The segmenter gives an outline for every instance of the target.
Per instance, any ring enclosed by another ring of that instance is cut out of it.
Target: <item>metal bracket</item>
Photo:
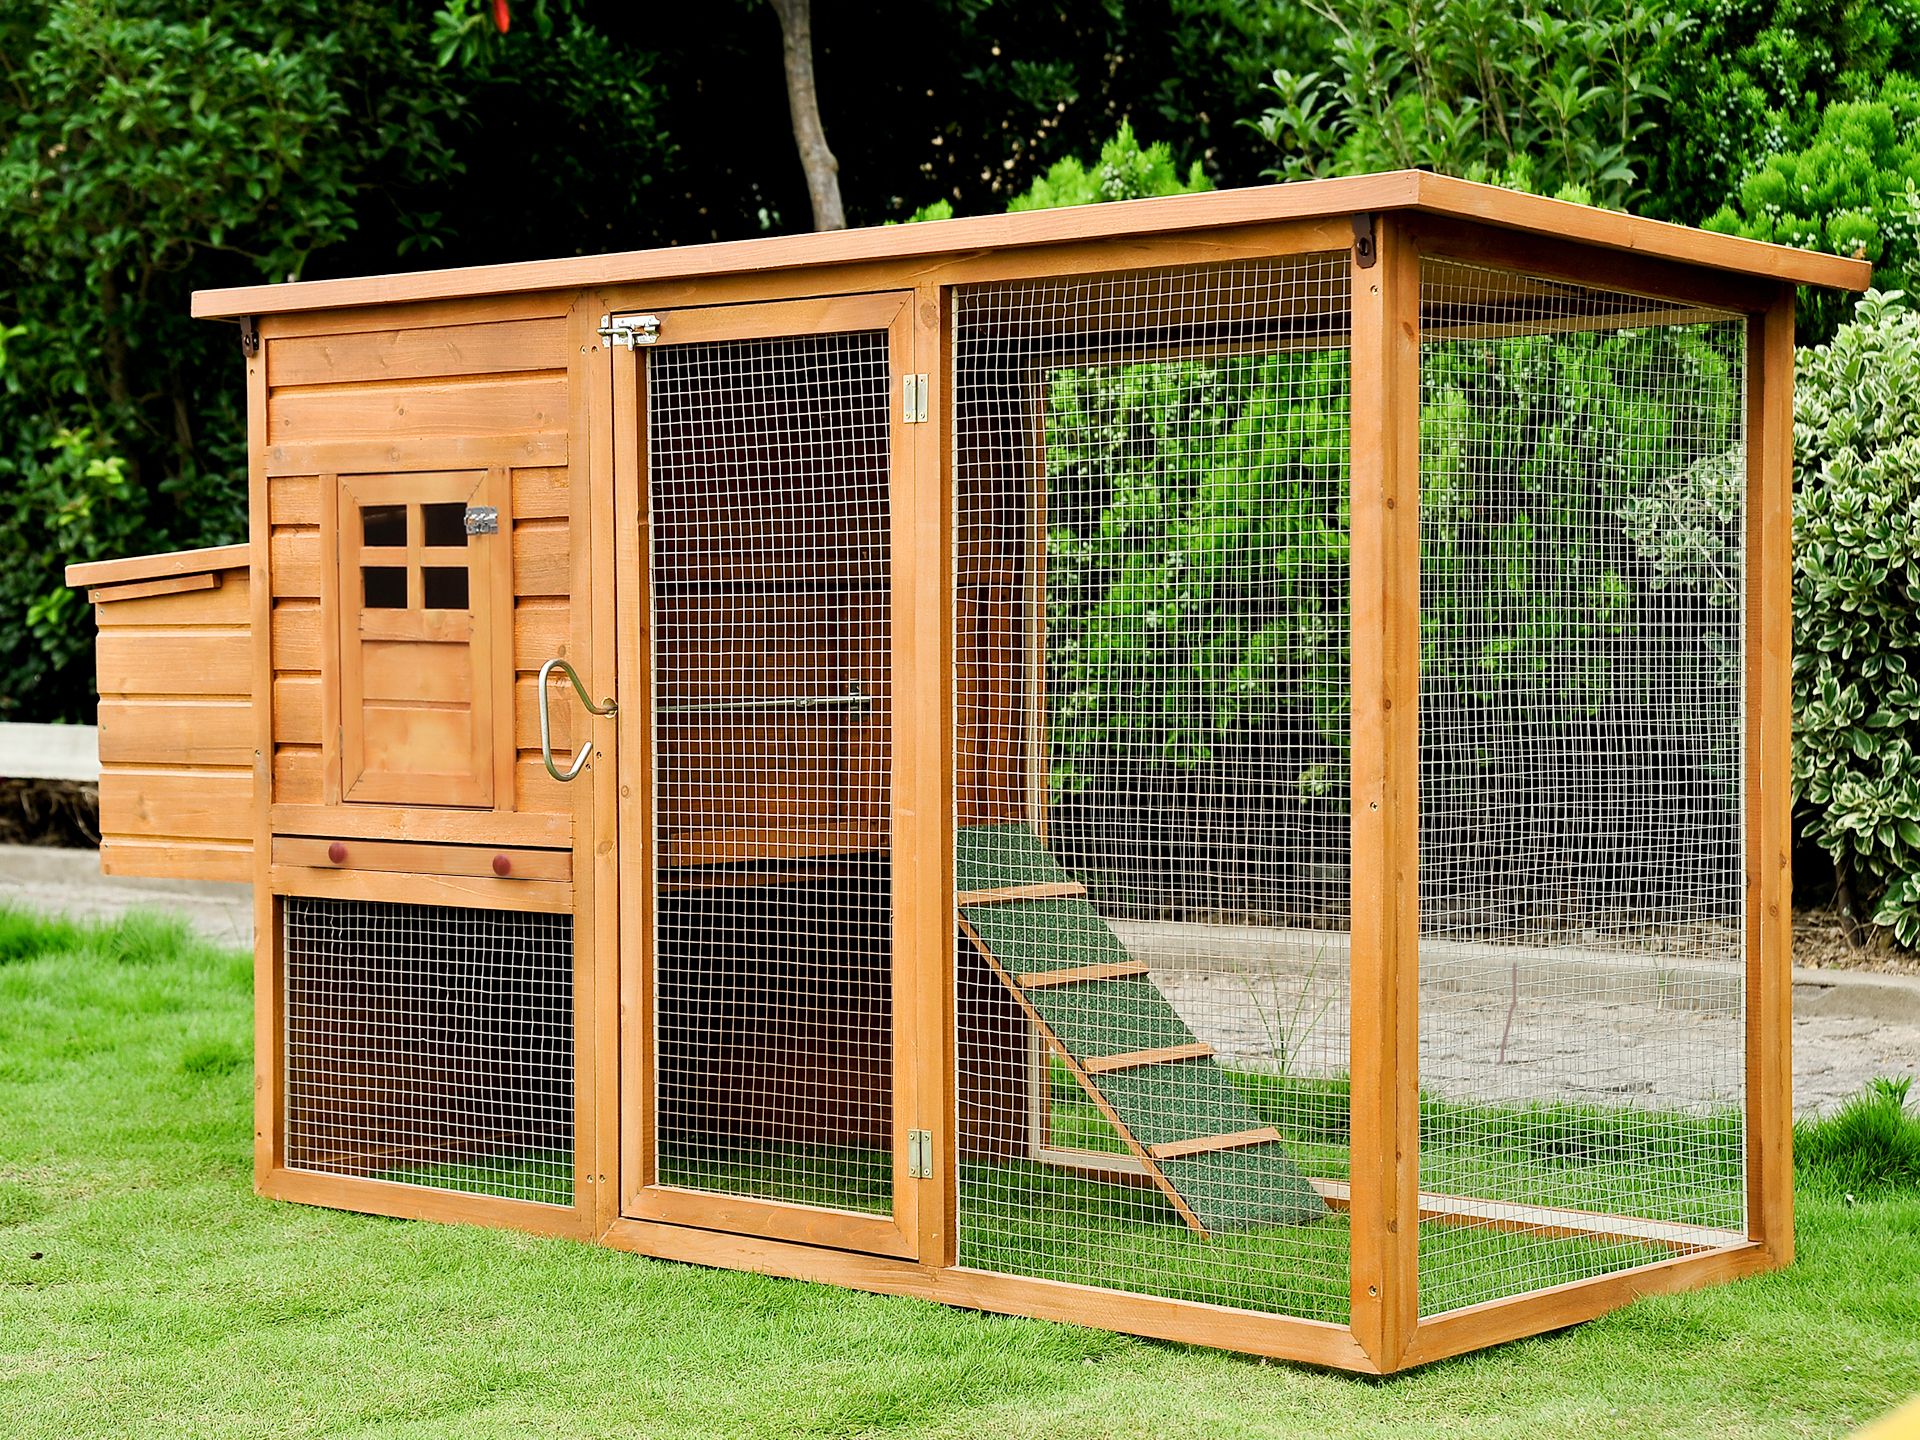
[[[928,418],[929,376],[924,373],[903,375],[903,423],[925,423]]]
[[[254,358],[260,353],[260,338],[256,316],[244,316],[239,319],[242,354],[248,358]]]
[[[596,333],[610,346],[619,346],[631,349],[656,343],[660,332],[660,322],[658,316],[646,315],[622,316],[603,315]]]
[[[464,511],[464,529],[467,536],[493,535],[498,533],[499,528],[497,507],[489,506],[470,505]]]
[[[1377,253],[1374,216],[1371,212],[1353,215],[1352,226],[1355,238],[1354,257],[1356,265],[1361,269],[1372,268],[1377,261]]]
[[[924,1129],[912,1129],[908,1135],[908,1172],[910,1178],[927,1179],[933,1176],[933,1148],[931,1132]]]

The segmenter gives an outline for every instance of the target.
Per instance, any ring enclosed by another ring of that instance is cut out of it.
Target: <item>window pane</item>
[[[402,505],[361,506],[363,543],[370,546],[403,546],[407,544],[407,525],[406,508]]]
[[[407,572],[405,566],[363,566],[363,584],[364,606],[368,609],[407,609]]]
[[[468,571],[463,567],[428,566],[423,569],[425,608],[432,610],[464,610],[468,608]]]
[[[464,503],[436,503],[423,506],[424,545],[431,547],[464,547],[467,543],[464,521],[466,507]]]

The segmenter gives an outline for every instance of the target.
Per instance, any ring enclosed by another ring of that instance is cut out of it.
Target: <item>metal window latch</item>
[[[933,1148],[931,1132],[924,1129],[912,1129],[908,1135],[908,1177],[922,1179],[931,1178],[933,1173]]]
[[[903,423],[925,423],[928,418],[929,376],[924,373],[903,375]]]
[[[604,315],[596,332],[610,346],[619,346],[630,349],[656,343],[660,332],[660,322],[657,316],[647,315],[620,316]]]
[[[468,506],[464,513],[464,529],[468,536],[490,535],[497,534],[499,528],[497,506]]]

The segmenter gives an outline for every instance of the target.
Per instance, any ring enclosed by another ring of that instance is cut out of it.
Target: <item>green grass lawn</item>
[[[1804,1138],[1799,1263],[1789,1271],[1695,1294],[1649,1300],[1590,1325],[1384,1381],[1360,1380],[1077,1329],[740,1274],[707,1271],[510,1233],[363,1217],[263,1201],[251,1194],[250,963],[148,918],[95,929],[0,915],[0,1435],[9,1436],[938,1436],[1348,1436],[1841,1435],[1920,1386],[1920,1124],[1855,1114]]]

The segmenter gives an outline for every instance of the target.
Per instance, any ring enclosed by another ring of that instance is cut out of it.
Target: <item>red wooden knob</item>
[[[327,852],[329,860],[333,863],[340,864],[346,861],[348,853],[347,847],[342,842],[336,841],[330,844]]]
[[[512,867],[510,858],[504,854],[497,854],[492,861],[492,869],[496,875],[504,877],[510,874]]]

